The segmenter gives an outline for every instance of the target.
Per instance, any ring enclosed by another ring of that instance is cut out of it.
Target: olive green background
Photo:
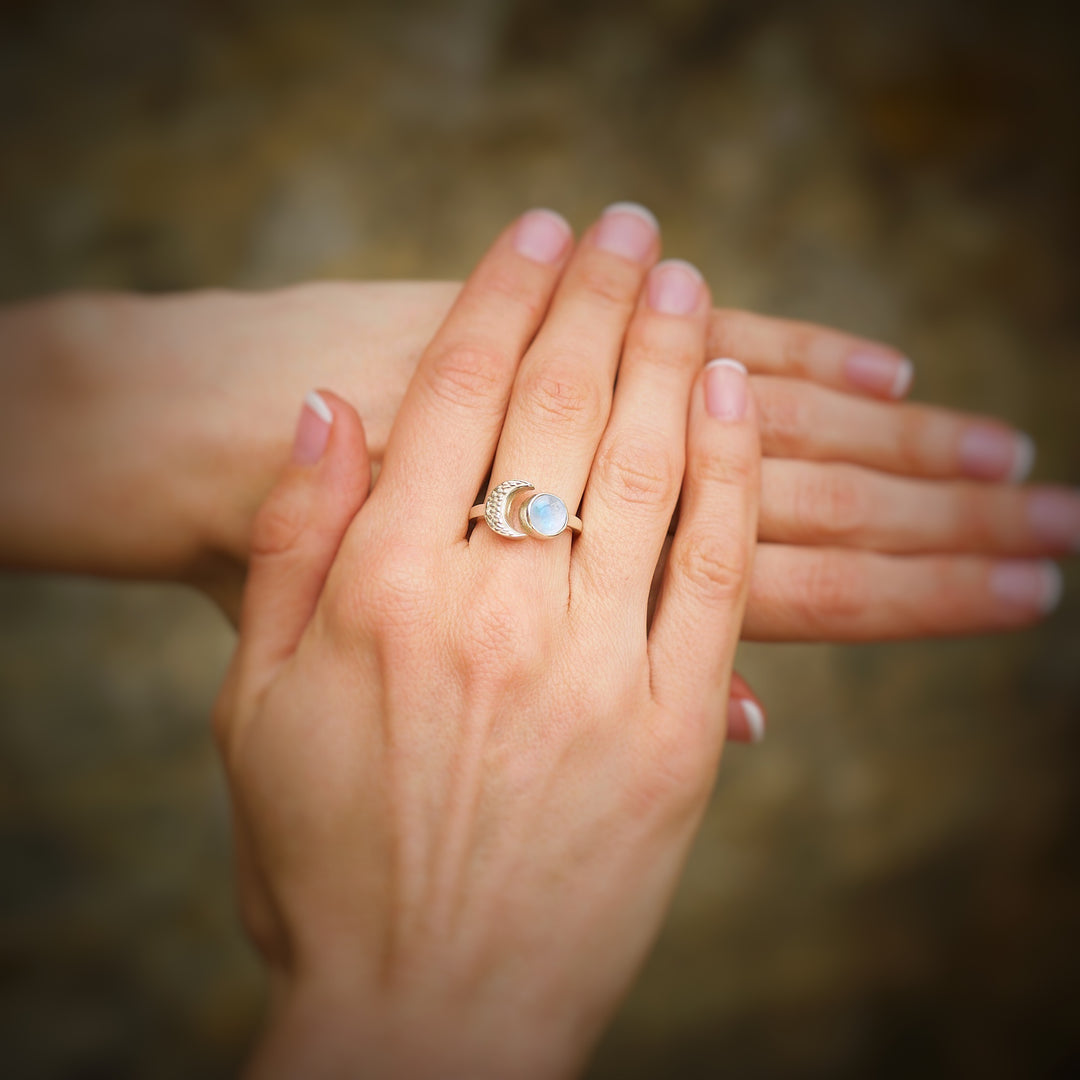
[[[1004,415],[1038,439],[1038,478],[1079,478],[1077,24],[1065,5],[928,2],[605,2],[474,0],[466,3],[94,2],[0,4],[0,296],[9,299],[77,285],[176,290],[206,285],[259,287],[315,277],[461,277],[504,222],[531,204],[553,205],[581,228],[610,200],[639,199],[660,215],[667,251],[701,265],[720,303],[840,325],[899,344],[916,361],[918,396]],[[1080,607],[1073,568],[1063,608],[1039,630],[992,639],[866,647],[747,647],[740,663],[771,711],[766,744],[727,751],[716,795],[661,942],[592,1064],[592,1077],[1072,1076],[1080,1066],[1080,856],[1075,839],[1079,819]],[[227,810],[206,721],[233,639],[208,603],[175,589],[8,577],[0,585],[0,1069],[6,1077],[219,1077],[233,1074],[259,1014],[259,975],[231,912]]]

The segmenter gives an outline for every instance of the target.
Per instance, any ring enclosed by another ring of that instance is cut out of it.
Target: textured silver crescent
[[[523,490],[534,490],[533,485],[521,480],[509,480],[500,484],[491,491],[485,503],[485,521],[492,530],[502,536],[510,538],[525,538],[527,534],[512,527],[506,517],[510,501],[517,492]]]

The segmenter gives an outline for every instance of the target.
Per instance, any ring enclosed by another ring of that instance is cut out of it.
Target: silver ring
[[[582,523],[579,518],[570,514],[564,501],[552,493],[538,492],[528,481],[510,480],[500,484],[492,490],[485,501],[472,507],[469,514],[469,521],[483,518],[491,530],[504,537],[516,539],[529,536],[541,539],[552,539],[568,529],[577,535],[582,531]],[[522,503],[518,497],[527,492],[536,492]],[[516,518],[516,524],[511,519]]]

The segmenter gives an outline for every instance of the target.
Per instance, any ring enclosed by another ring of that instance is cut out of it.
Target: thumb
[[[257,513],[252,526],[250,566],[241,610],[238,655],[246,675],[263,686],[296,648],[316,606],[326,578],[350,523],[365,501],[370,487],[370,466],[363,427],[355,409],[331,393],[311,391],[305,398],[296,429],[291,461]]]

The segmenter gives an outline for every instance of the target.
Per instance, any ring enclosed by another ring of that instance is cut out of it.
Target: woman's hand
[[[600,222],[574,251],[566,223],[545,211],[529,213],[500,238],[472,276],[420,362],[390,435],[380,476],[368,499],[364,433],[354,411],[328,393],[303,409],[291,466],[257,516],[237,653],[217,710],[216,728],[236,809],[241,910],[274,975],[272,1014],[252,1064],[253,1076],[563,1076],[577,1071],[656,934],[713,779],[724,737],[723,709],[748,586],[756,523],[758,444],[753,397],[737,363],[704,364],[708,293],[699,275],[677,262],[652,267],[659,246],[628,223]],[[482,522],[468,535],[468,510],[489,484],[524,477],[582,510],[580,537],[505,539]],[[682,509],[651,627],[647,617],[651,580],[682,487]]]
[[[245,571],[254,511],[286,460],[294,401],[313,383],[334,386],[364,417],[373,462],[377,465],[416,360],[459,290],[457,284],[314,284],[263,294],[206,293],[160,298],[78,296],[10,309],[0,317],[5,386],[0,402],[0,562],[7,566],[193,580],[235,614]],[[980,632],[1026,626],[1050,608],[1060,581],[1042,558],[1070,553],[1080,541],[1080,499],[1066,489],[1015,487],[1031,460],[1030,442],[1002,423],[890,400],[909,382],[910,367],[895,350],[828,329],[721,309],[709,319],[709,354],[736,356],[750,368],[762,415],[764,466],[760,550],[745,633],[761,640],[871,640]]]

